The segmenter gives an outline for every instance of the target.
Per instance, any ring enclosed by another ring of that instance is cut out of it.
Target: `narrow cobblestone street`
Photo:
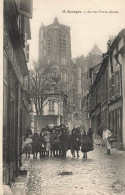
[[[99,195],[97,194],[106,195],[111,195],[116,194],[112,188],[113,183],[119,180],[125,184],[125,171],[124,167],[125,161],[125,151],[120,151],[112,150],[112,154],[110,156],[106,155],[106,149],[101,147],[95,146],[95,150],[88,153],[88,159],[82,159],[82,153],[80,152],[80,158],[72,158],[70,151],[68,151],[66,159],[62,159],[58,157],[48,158],[33,160],[31,156],[30,162],[29,177],[26,190],[26,195],[61,195],[83,195],[81,194],[88,195]],[[125,193],[124,190],[120,195]]]

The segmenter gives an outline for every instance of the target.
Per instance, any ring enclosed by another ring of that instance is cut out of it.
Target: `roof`
[[[94,54],[102,55],[102,53],[100,49],[99,48],[95,42],[94,48],[93,46],[92,50],[89,52],[88,56],[89,54],[96,55]]]
[[[125,28],[121,30],[118,34],[114,40],[111,45],[111,49],[115,47],[115,46],[122,37],[124,37],[125,39]]]

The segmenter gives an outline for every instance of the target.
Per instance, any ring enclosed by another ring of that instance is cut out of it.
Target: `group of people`
[[[83,153],[83,158],[87,158],[87,152],[88,152],[94,149],[93,144],[93,135],[92,128],[89,128],[88,132],[86,134],[86,131],[79,128],[73,128],[71,134],[68,128],[64,125],[62,124],[59,126],[54,126],[51,130],[47,128],[42,129],[41,132],[42,133],[34,133],[32,136],[32,134],[29,130],[29,133],[26,132],[25,137],[23,144],[23,150],[26,154],[26,157],[30,158],[30,155],[32,152],[34,160],[35,158],[37,159],[38,152],[40,154],[40,158],[47,157],[52,157],[60,156],[64,158],[66,157],[66,154],[68,150],[71,150],[71,153],[74,158],[76,154],[78,158],[80,148]]]

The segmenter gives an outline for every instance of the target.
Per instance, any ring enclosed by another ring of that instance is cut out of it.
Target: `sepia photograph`
[[[2,33],[2,40],[1,73],[2,83],[1,94],[2,100],[0,109],[2,118],[0,122],[2,127],[1,136],[1,184],[0,195],[108,195],[125,194],[125,0],[116,1],[112,0],[41,0],[1,0],[0,5],[2,16],[0,20]]]

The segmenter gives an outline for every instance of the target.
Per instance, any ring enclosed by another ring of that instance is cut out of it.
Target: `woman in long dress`
[[[94,150],[93,141],[93,135],[92,128],[89,128],[87,135],[85,131],[86,130],[83,130],[81,138],[81,150],[83,153],[83,158],[87,158],[87,152]]]
[[[83,158],[87,158],[87,154],[89,146],[88,143],[88,138],[86,133],[84,129],[82,132],[81,141],[81,150],[83,153]]]
[[[68,149],[69,143],[68,135],[66,127],[63,127],[60,132],[61,133],[59,139],[59,143],[60,153],[61,157],[66,158],[66,154]]]
[[[109,136],[110,138],[112,134],[111,133],[107,128],[106,126],[103,131],[103,140],[106,146],[107,150],[107,154],[110,155],[111,145],[111,143],[109,141]]]
[[[46,156],[49,157],[50,145],[50,132],[48,130],[45,135],[45,139],[46,147]]]
[[[77,153],[77,159],[79,156],[79,152],[81,144],[81,134],[79,129],[77,128],[78,129],[73,128],[72,133],[70,137],[71,152],[72,156],[75,157],[75,150]]]
[[[36,158],[37,160],[37,155],[40,150],[39,143],[39,138],[40,140],[38,133],[34,133],[34,136],[32,138],[32,145],[33,159],[35,159]]]
[[[45,145],[44,132],[40,133],[40,158],[45,157]]]

